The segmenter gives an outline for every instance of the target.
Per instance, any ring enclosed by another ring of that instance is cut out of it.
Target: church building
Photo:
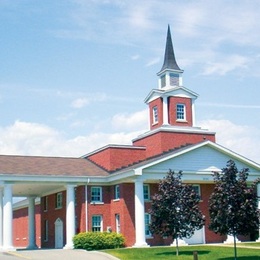
[[[151,219],[149,212],[152,197],[158,190],[159,180],[163,179],[169,169],[183,172],[182,181],[192,184],[201,198],[200,207],[206,219],[205,226],[184,242],[188,244],[220,243],[226,241],[227,237],[216,234],[208,229],[209,220],[208,201],[214,187],[212,172],[221,170],[231,158],[240,170],[245,167],[250,169],[248,181],[251,182],[260,177],[260,165],[216,143],[215,133],[202,128],[196,125],[196,101],[198,94],[183,86],[183,71],[176,62],[170,31],[168,27],[164,60],[161,70],[157,73],[158,79],[158,87],[150,91],[144,101],[147,105],[149,110],[149,130],[132,140],[132,145],[109,144],[79,158],[32,156],[0,155],[0,249],[5,250],[11,250],[21,246],[32,248],[60,248],[69,249],[73,248],[72,238],[76,233],[90,231],[96,232],[109,231],[120,233],[126,238],[126,247],[141,247],[159,245],[169,245],[173,242],[171,238],[164,238],[150,233],[149,226]],[[28,204],[13,209],[13,197],[26,197]],[[257,191],[260,199],[260,184]]]

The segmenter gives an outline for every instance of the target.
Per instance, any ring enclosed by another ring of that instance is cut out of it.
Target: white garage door
[[[184,238],[183,240],[188,244],[203,244],[204,242],[204,226],[202,229],[198,230],[197,229],[192,237],[188,239]]]

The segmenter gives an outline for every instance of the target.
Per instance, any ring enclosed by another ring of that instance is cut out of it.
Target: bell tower
[[[183,86],[183,70],[180,69],[176,61],[171,36],[170,27],[168,24],[164,61],[163,65],[161,69],[157,74],[158,78],[158,89],[153,89],[145,99],[145,103],[149,105],[150,123],[150,130],[163,126],[185,126],[191,127],[195,125],[195,109],[194,102],[198,96],[196,93],[188,89]]]

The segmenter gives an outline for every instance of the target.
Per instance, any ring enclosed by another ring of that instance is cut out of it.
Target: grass
[[[140,259],[145,260],[154,260],[161,259],[166,260],[170,259],[183,260],[193,260],[193,251],[197,251],[198,255],[198,260],[234,260],[234,249],[230,244],[229,246],[219,245],[215,246],[211,245],[204,245],[202,246],[181,246],[179,252],[179,256],[176,256],[176,247],[162,247],[140,248],[133,248],[115,249],[105,250],[103,251],[114,256],[122,260],[136,260]],[[260,249],[260,243],[240,243],[237,248],[237,260],[260,260]],[[251,246],[259,248],[257,249],[250,248]]]

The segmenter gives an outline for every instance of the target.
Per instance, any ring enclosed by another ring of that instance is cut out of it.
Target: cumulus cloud
[[[74,100],[73,100],[71,104],[72,107],[75,108],[80,108],[84,107],[89,104],[89,100],[86,98],[78,98]]]
[[[9,126],[0,128],[0,154],[17,155],[49,156],[60,156],[58,157],[67,156],[78,157],[108,144],[131,144],[132,139],[139,135],[140,131],[136,130],[120,131],[113,133],[98,132],[89,134],[84,136],[78,136],[71,138],[67,138],[63,133],[58,131],[43,124],[32,123],[28,122],[16,121],[15,123]]]
[[[45,125],[27,122],[17,121],[12,125],[0,128],[0,154],[30,155],[57,156],[67,156],[78,157],[108,144],[131,144],[132,139],[136,138],[140,134],[147,130],[143,123],[146,111],[140,111],[131,115],[118,115],[114,116],[112,123],[118,130],[113,133],[101,132],[101,131],[83,136],[77,136],[72,138],[68,138],[62,133]],[[217,132],[217,142],[225,147],[254,161],[260,164],[259,146],[260,148],[260,130],[251,126],[237,125],[228,120],[207,120],[198,122],[201,127]]]
[[[147,122],[148,115],[148,111],[146,108],[145,110],[134,112],[136,113],[130,114],[124,114],[122,113],[114,115],[112,119],[112,125],[115,130],[119,130],[130,131],[141,129],[141,130],[146,129],[147,129],[148,125],[148,120]]]
[[[206,120],[197,123],[202,127],[216,132],[216,141],[220,144],[227,148],[232,150],[237,153],[242,155],[260,164],[260,156],[259,152],[260,142],[260,130],[252,126],[242,125],[238,125],[228,120]]]

